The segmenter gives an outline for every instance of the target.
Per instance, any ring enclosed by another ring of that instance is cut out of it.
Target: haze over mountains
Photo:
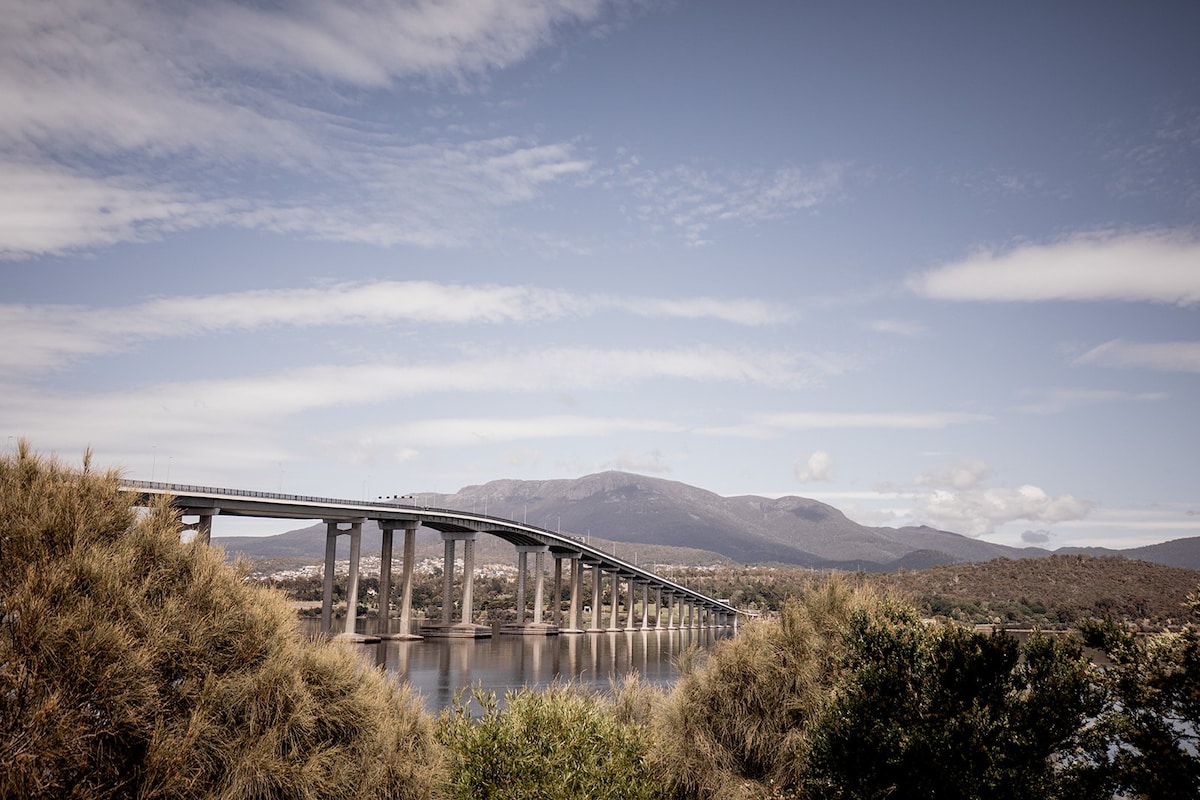
[[[645,562],[710,563],[729,561],[745,564],[779,563],[813,568],[876,571],[922,568],[942,564],[1046,556],[1052,551],[1040,548],[1013,548],[927,527],[869,527],[851,521],[838,509],[817,501],[793,496],[771,499],[752,495],[725,497],[679,482],[611,470],[575,479],[535,481],[501,480],[464,488],[452,495],[422,493],[404,501],[414,504],[484,513],[567,533],[634,546]],[[230,552],[241,552],[252,558],[322,558],[324,543],[323,524],[271,537],[230,537],[217,540]],[[1195,569],[1200,568],[1200,539],[1187,539],[1126,551],[1082,547],[1058,551],[1094,555],[1120,555]],[[481,557],[493,549],[490,537],[481,537]],[[508,547],[499,542],[495,552],[504,553]]]

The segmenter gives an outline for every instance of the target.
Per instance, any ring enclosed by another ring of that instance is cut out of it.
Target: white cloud
[[[1025,543],[1032,545],[1044,545],[1048,543],[1052,537],[1052,533],[1044,529],[1039,530],[1027,530],[1021,533],[1021,540]]]
[[[972,489],[963,491],[941,490],[934,491],[923,504],[914,510],[914,516],[926,524],[970,536],[980,536],[992,533],[998,525],[1019,521],[1038,524],[1053,524],[1086,518],[1095,504],[1069,495],[1052,497],[1039,487],[1025,484],[1015,489],[1002,488]]]
[[[733,436],[752,438],[770,438],[782,431],[818,429],[894,429],[925,430],[940,429],[955,425],[990,422],[994,419],[988,415],[958,412],[792,412],[788,413],[760,413],[751,415],[746,422],[736,425],[704,429],[698,432],[712,435]]]
[[[985,252],[914,276],[907,283],[916,294],[935,299],[967,301],[1141,301],[1190,306],[1200,301],[1200,241],[1189,235],[1172,231],[1128,234],[1084,234],[1051,244],[1021,246],[1004,253]]]
[[[990,473],[990,467],[980,459],[963,459],[945,467],[929,469],[917,478],[916,483],[919,486],[960,490],[973,488],[983,481]]]
[[[578,295],[564,291],[524,286],[442,284],[424,281],[381,281],[362,284],[341,284],[318,288],[251,291],[203,296],[170,296],[127,307],[102,309],[62,305],[0,305],[0,341],[22,341],[23,347],[0,350],[0,374],[55,369],[82,357],[124,351],[140,342],[234,331],[250,331],[276,326],[308,327],[338,325],[493,324],[574,318],[611,309],[667,318],[711,318],[733,323],[759,325],[786,320],[786,312],[770,304],[746,299],[717,300],[706,298],[660,299]],[[811,356],[815,368],[837,370],[834,364],[820,364],[824,357]]]
[[[798,459],[795,465],[795,475],[797,480],[802,483],[819,482],[827,482],[832,480],[833,466],[832,456],[827,451],[815,451],[803,463]]]
[[[237,204],[219,199],[203,199],[167,186],[144,186],[141,179],[116,176],[96,177],[75,173],[59,167],[0,160],[0,260],[20,258],[32,254],[60,253],[70,249],[152,239],[167,233],[227,221],[235,214]]]
[[[1152,369],[1164,371],[1200,373],[1200,341],[1186,341],[1147,343],[1134,343],[1117,339],[1096,347],[1078,358],[1076,363],[1091,364],[1110,367],[1128,367]]]

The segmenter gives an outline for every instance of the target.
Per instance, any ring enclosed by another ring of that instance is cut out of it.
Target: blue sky
[[[347,497],[453,490],[499,478],[545,479],[618,468],[682,481],[724,494],[795,494],[825,500],[867,525],[928,524],[1006,544],[1133,546],[1200,534],[1200,48],[1200,4],[1177,2],[614,2],[575,0],[146,3],[135,0],[17,0],[0,19],[0,414],[5,436],[76,461],[86,446],[131,477]],[[215,534],[276,532],[280,525],[222,520]]]

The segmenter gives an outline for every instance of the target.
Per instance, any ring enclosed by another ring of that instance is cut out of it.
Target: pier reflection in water
[[[725,630],[650,630],[547,636],[501,636],[476,640],[432,639],[417,641],[384,641],[377,644],[357,645],[366,657],[373,652],[376,664],[408,682],[422,697],[429,711],[436,713],[452,704],[456,692],[478,686],[496,693],[502,701],[506,691],[523,687],[543,688],[555,681],[572,681],[597,689],[607,689],[612,682],[635,670],[648,683],[671,685],[679,675],[674,661],[682,651],[693,645],[706,649],[729,632]]]

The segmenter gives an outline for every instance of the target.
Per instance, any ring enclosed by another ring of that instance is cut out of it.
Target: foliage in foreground
[[[646,758],[647,745],[645,724],[660,696],[657,690],[631,679],[607,697],[576,685],[557,685],[540,692],[524,689],[507,693],[503,708],[494,694],[477,691],[469,698],[460,700],[439,718],[438,737],[451,753],[451,796],[468,800],[510,798],[514,800],[549,800],[553,798],[586,798],[619,800],[661,797]],[[481,706],[482,714],[477,720],[471,717],[471,698]]]
[[[23,441],[16,455],[0,459],[0,765],[0,797],[277,798],[421,798],[436,795],[440,781],[440,755],[429,718],[396,683],[368,668],[348,649],[303,639],[287,603],[276,593],[246,585],[214,548],[180,543],[177,516],[164,504],[138,516],[119,492],[116,472],[77,471],[34,455]]]
[[[737,638],[720,644],[703,667],[691,671],[680,680],[659,718],[656,761],[664,778],[680,796],[711,798],[794,796],[809,798],[940,797],[969,798],[1039,798],[1101,796],[1080,794],[1081,783],[1074,769],[1089,721],[1102,708],[1097,674],[1076,643],[1035,636],[1023,645],[1005,634],[985,634],[955,626],[925,625],[911,608],[872,592],[833,581],[786,605],[779,619],[752,625]]]

